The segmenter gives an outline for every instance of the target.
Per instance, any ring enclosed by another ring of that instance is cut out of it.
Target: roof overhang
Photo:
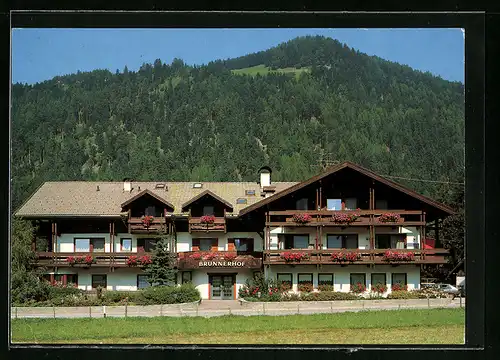
[[[350,162],[344,162],[344,163],[334,166],[327,171],[275,194],[239,211],[239,216],[242,216],[260,208],[290,194],[316,182],[345,168],[349,168],[370,178],[388,186],[389,187],[404,193],[444,212],[449,215],[455,214],[455,211],[449,207],[430,198],[420,194],[404,186],[382,177],[367,169]]]
[[[173,211],[174,210],[174,206],[170,203],[161,197],[154,193],[148,189],[146,189],[137,194],[120,205],[122,209],[145,195],[149,195],[161,202],[167,206]]]

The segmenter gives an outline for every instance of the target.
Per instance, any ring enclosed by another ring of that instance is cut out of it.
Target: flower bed
[[[387,285],[381,283],[377,283],[377,284],[371,286],[371,292],[379,294],[382,294],[386,292],[387,290]]]
[[[299,261],[304,260],[308,259],[308,254],[299,252],[285,252],[280,254],[280,257],[286,261],[287,262],[301,262]]]
[[[301,292],[309,293],[313,291],[313,284],[310,282],[302,282],[298,284],[298,291]]]
[[[347,225],[352,223],[356,221],[360,216],[360,214],[356,213],[336,213],[332,215],[331,221],[338,224],[345,224]]]
[[[401,252],[387,251],[384,253],[383,260],[386,261],[391,262],[404,261],[406,262],[415,260],[415,254],[412,252]]]
[[[355,294],[359,294],[365,292],[366,290],[366,285],[358,282],[359,283],[353,284],[351,284],[350,289],[351,292]]]
[[[294,214],[292,218],[292,221],[296,223],[303,224],[310,222],[312,219],[312,217],[308,214]]]
[[[324,284],[320,283],[318,286],[318,290],[320,291],[324,291],[324,292],[328,291],[332,291],[334,290],[334,286],[328,283]]]
[[[336,262],[342,263],[343,262],[352,262],[350,263],[357,261],[361,259],[361,254],[358,252],[353,251],[351,252],[345,251],[341,251],[339,252],[335,252],[331,254],[331,261]]]
[[[392,284],[391,288],[392,292],[407,291],[408,291],[408,285],[405,285],[398,283],[394,284]]]
[[[203,215],[205,216],[201,216],[200,221],[201,224],[214,224],[216,217],[213,215]]]
[[[400,218],[400,215],[395,213],[385,213],[378,217],[378,221],[384,223],[395,223],[399,222]]]

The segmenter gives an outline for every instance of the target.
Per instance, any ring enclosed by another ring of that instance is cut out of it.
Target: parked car
[[[459,296],[460,292],[455,286],[449,284],[439,283],[441,284],[437,284],[439,290],[448,294],[453,295],[453,297],[458,296]]]

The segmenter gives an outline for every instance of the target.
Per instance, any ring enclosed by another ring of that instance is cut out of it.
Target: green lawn
[[[295,74],[295,78],[296,76],[297,80],[301,73],[311,71],[308,67],[298,69],[289,67],[287,68],[281,68],[276,70],[272,70],[264,65],[257,65],[257,66],[239,69],[233,70],[232,71],[233,74],[240,75],[244,74],[254,76],[258,74],[262,75],[266,75],[271,72],[275,72],[289,74]]]
[[[417,310],[371,311],[352,313],[277,316],[227,316],[210,318],[192,317],[177,318],[165,317],[143,318],[69,319],[20,319],[12,321],[12,342],[49,343],[79,343],[116,344],[120,343],[209,344],[402,344],[462,344],[464,339],[464,309],[426,309]]]

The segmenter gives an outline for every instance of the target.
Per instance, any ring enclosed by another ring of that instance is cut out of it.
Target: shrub
[[[358,294],[362,293],[366,291],[366,285],[362,283],[359,282],[355,284],[351,284],[350,289],[351,292]]]
[[[319,284],[318,286],[318,290],[321,291],[334,291],[334,286],[330,284]]]
[[[418,299],[419,297],[419,295],[417,293],[408,291],[392,291],[387,297],[387,299]]]
[[[371,292],[381,294],[385,293],[387,291],[387,287],[386,285],[381,283],[377,283],[377,284],[371,286]]]
[[[76,295],[83,294],[83,290],[81,290],[77,288],[72,285],[63,285],[59,283],[55,283],[57,284],[49,285],[48,290],[48,299],[61,298],[70,295]]]
[[[359,296],[351,293],[340,292],[328,291],[324,291],[322,292],[318,292],[309,294],[301,298],[306,301],[331,301],[352,300],[359,300]]]
[[[130,303],[136,297],[135,294],[137,292],[129,291],[105,291],[102,296],[102,300],[107,304],[113,304],[122,302],[127,299]]]
[[[267,296],[272,295],[276,293],[280,294],[284,291],[275,280],[265,278],[262,272],[258,272],[255,277],[251,279],[247,279],[245,283],[239,290],[239,297],[243,298],[250,297],[257,297],[259,292],[261,293],[261,296]]]
[[[306,292],[308,293],[313,291],[313,284],[310,282],[302,282],[298,284],[298,291],[302,292]]]
[[[302,298],[299,294],[295,293],[287,294],[289,293],[285,294],[281,297],[281,301],[301,301],[302,299]]]
[[[407,291],[409,286],[398,283],[396,283],[391,285],[391,289],[394,293],[395,290],[396,292],[401,291]]]
[[[143,303],[139,305],[160,304],[164,304],[183,303],[196,301],[200,299],[200,292],[190,283],[179,286],[164,286],[166,285],[148,287],[142,290],[139,290],[141,294],[136,297],[135,301]]]

